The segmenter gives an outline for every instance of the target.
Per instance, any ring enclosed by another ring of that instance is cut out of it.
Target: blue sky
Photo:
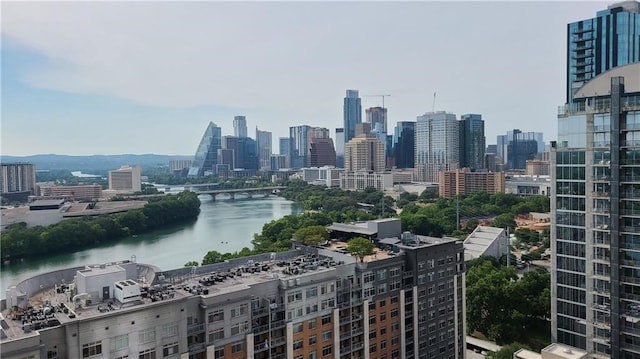
[[[210,120],[222,127],[224,135],[232,133],[233,115],[246,115],[250,134],[254,134],[255,127],[273,132],[275,153],[278,137],[287,135],[289,126],[306,124],[334,129],[342,126],[342,104],[346,89],[358,89],[362,95],[391,94],[385,101],[391,129],[397,121],[410,121],[433,108],[433,92],[437,92],[435,109],[461,114],[482,113],[488,144],[495,143],[496,136],[514,128],[545,133],[546,142],[556,138],[556,107],[565,101],[566,23],[591,17],[611,3],[598,2],[138,2],[3,2],[1,24],[1,152],[10,156],[49,153],[79,155],[135,153],[192,154]],[[380,97],[363,97],[363,108],[380,105]]]

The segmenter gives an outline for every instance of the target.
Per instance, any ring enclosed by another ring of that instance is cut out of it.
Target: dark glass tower
[[[398,168],[413,168],[415,164],[415,128],[416,122],[406,121],[399,121],[394,129],[393,140],[393,147],[395,166]]]
[[[221,134],[221,128],[212,122],[210,122],[198,146],[192,165],[189,170],[188,175],[193,177],[202,176],[208,171],[214,172],[217,164],[217,153],[221,146],[222,135]]]
[[[359,92],[356,90],[347,90],[344,100],[343,116],[344,120],[344,137],[345,135],[344,144],[348,143],[351,139],[355,137],[356,124],[362,123],[362,115],[361,100],[359,97]]]
[[[460,127],[459,133],[460,135],[460,167],[467,167],[473,170],[485,168],[484,162],[485,148],[486,142],[484,132],[484,122],[480,114],[466,114],[461,116],[459,123]]]
[[[595,18],[588,19],[568,24],[567,31],[567,103],[571,102],[578,89],[597,75],[615,67],[640,61],[640,3],[633,1],[627,1],[609,6],[606,10],[599,11]]]

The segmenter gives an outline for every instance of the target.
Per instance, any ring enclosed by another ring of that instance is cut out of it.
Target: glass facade
[[[552,340],[586,350],[595,356],[617,358],[640,358],[640,140],[640,88],[626,94],[622,77],[611,77],[611,94],[588,99],[587,104],[598,101],[605,106],[585,106],[561,113],[558,119],[558,141],[552,152],[552,223],[551,230],[553,254],[552,291]]]
[[[355,137],[356,124],[362,123],[362,115],[361,100],[359,97],[359,92],[356,90],[346,90],[346,96],[344,99],[343,115],[344,123],[344,144],[348,143],[351,139]]]
[[[640,61],[640,12],[637,2],[631,1],[611,6],[606,10],[599,11],[596,17],[568,24],[567,39],[567,102],[571,103],[575,92],[587,82],[599,74],[616,67]]]
[[[484,160],[485,154],[486,142],[484,132],[484,122],[480,114],[466,114],[461,116],[460,123],[460,167],[467,167],[473,170],[485,168]]]
[[[210,122],[197,148],[192,165],[189,169],[188,176],[196,177],[199,176],[204,176],[207,171],[213,173],[217,164],[217,153],[221,146],[222,137],[221,132],[221,128],[212,122]]]
[[[393,151],[395,159],[394,161],[397,168],[413,168],[415,164],[415,130],[416,122],[404,121],[399,121],[395,127],[392,142],[393,140]]]

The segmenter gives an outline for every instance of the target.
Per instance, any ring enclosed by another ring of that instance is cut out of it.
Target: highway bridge
[[[215,202],[215,200],[217,195],[224,194],[229,195],[231,199],[235,199],[235,195],[240,194],[245,195],[249,198],[251,198],[255,195],[259,195],[268,196],[271,194],[276,193],[286,188],[286,186],[281,186],[261,187],[251,188],[229,189],[203,190],[199,190],[194,188],[187,188],[191,186],[185,186],[187,189],[192,191],[200,195],[210,195]]]

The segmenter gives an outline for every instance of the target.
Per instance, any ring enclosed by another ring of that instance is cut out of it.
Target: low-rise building
[[[465,195],[480,191],[492,194],[500,193],[504,193],[505,189],[505,176],[504,172],[473,172],[468,168],[463,168],[450,171],[441,171],[439,178],[439,196],[445,198],[451,198],[457,195]]]
[[[520,196],[541,195],[550,196],[551,190],[551,183],[550,176],[539,176],[517,175],[506,176],[505,183],[505,193],[516,194]]]
[[[363,190],[367,188],[372,187],[380,191],[383,191],[387,188],[393,187],[393,174],[389,172],[367,172],[363,171],[361,172],[343,172],[339,174],[340,188],[344,190]]]
[[[465,251],[465,261],[476,259],[482,256],[491,256],[497,259],[508,252],[509,245],[506,230],[502,228],[483,226],[477,226],[475,230],[470,234],[467,237],[463,242]]]
[[[41,197],[66,197],[71,198],[74,200],[94,200],[102,197],[102,186],[95,184],[89,185],[76,185],[68,186],[46,185],[38,185],[38,192]]]

